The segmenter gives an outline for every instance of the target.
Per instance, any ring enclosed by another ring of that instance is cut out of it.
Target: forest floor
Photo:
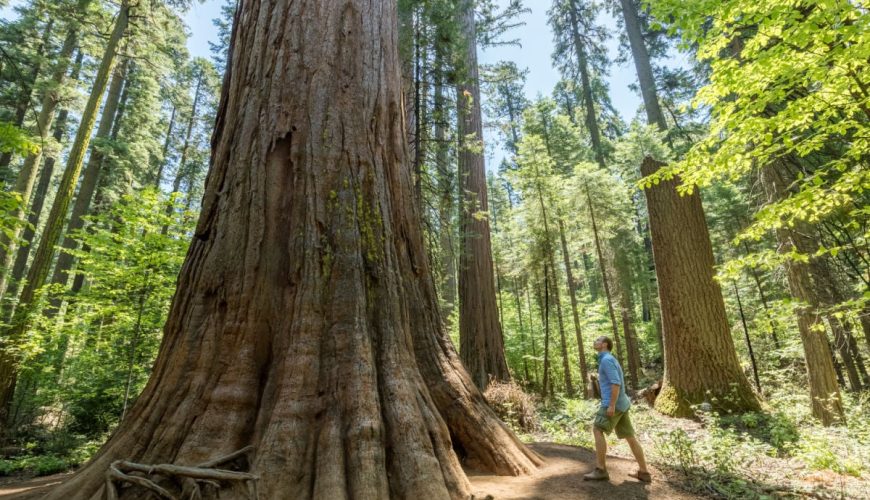
[[[611,481],[584,481],[582,475],[593,470],[595,460],[593,451],[579,447],[549,443],[535,443],[530,447],[545,459],[545,465],[531,476],[513,477],[492,476],[469,471],[469,478],[477,498],[485,498],[489,494],[496,500],[575,500],[612,497],[625,500],[654,498],[679,500],[701,498],[683,491],[672,483],[673,478],[654,470],[654,481],[647,485],[627,476],[636,470],[635,461],[611,456],[608,465]],[[0,484],[0,498],[30,499],[40,498],[51,488],[69,477],[69,472],[49,476],[26,479],[10,477]]]
[[[529,446],[545,459],[545,464],[531,476],[505,477],[468,472],[476,498],[485,498],[489,494],[496,500],[570,500],[600,498],[631,499],[679,499],[701,498],[684,491],[672,484],[668,476],[657,470],[653,470],[654,479],[652,483],[643,483],[627,476],[636,470],[636,463],[632,460],[611,456],[608,461],[610,481],[583,481],[583,475],[594,469],[595,459],[594,451],[583,448],[552,443],[536,443]]]
[[[557,407],[539,408],[539,429],[521,436],[528,442],[553,442],[572,446],[560,447],[556,444],[536,444],[532,447],[548,459],[548,463],[532,481],[489,477],[471,478],[475,487],[493,486],[496,499],[538,499],[586,498],[566,493],[575,487],[577,491],[589,491],[593,496],[620,498],[686,498],[757,499],[793,498],[844,499],[870,499],[870,427],[858,411],[849,427],[824,428],[803,423],[795,426],[794,419],[768,407],[767,413],[755,413],[726,417],[709,415],[697,420],[676,419],[661,415],[643,403],[634,403],[632,417],[636,431],[654,472],[654,485],[645,487],[626,476],[637,468],[627,444],[610,436],[608,452],[611,477],[610,484],[595,485],[583,484],[582,474],[592,469],[594,462],[593,444],[589,424],[598,402],[563,399]]]

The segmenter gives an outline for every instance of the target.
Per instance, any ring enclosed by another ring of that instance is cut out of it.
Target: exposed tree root
[[[106,473],[106,500],[119,500],[119,486],[124,482],[137,485],[154,493],[159,497],[169,500],[198,500],[202,498],[200,484],[206,484],[219,490],[222,482],[232,482],[246,484],[248,497],[254,500],[258,499],[257,484],[258,476],[248,473],[219,469],[217,466],[231,462],[252,452],[253,446],[248,446],[230,454],[193,466],[184,466],[169,464],[148,465],[121,460],[113,462]],[[146,476],[162,476],[177,480],[182,484],[181,498],[161,486]]]

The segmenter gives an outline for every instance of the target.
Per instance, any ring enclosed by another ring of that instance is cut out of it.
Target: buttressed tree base
[[[346,498],[469,498],[470,485],[460,465],[460,456],[474,467],[510,476],[531,472],[540,461],[493,414],[466,373],[442,327],[415,206],[410,172],[406,165],[395,1],[241,0],[236,16],[227,73],[216,122],[211,163],[201,214],[165,328],[165,336],[149,383],[112,438],[86,467],[48,496],[55,499],[103,498],[108,467],[119,458],[141,464],[198,465],[252,445],[248,471],[258,476],[259,498],[329,499]],[[202,493],[242,499],[248,490],[228,484],[225,489],[203,488]],[[140,486],[119,489],[121,499],[150,495]],[[162,487],[180,489],[167,479]]]

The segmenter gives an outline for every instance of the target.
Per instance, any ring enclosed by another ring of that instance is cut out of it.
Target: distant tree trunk
[[[187,166],[189,153],[192,146],[193,133],[198,117],[199,106],[202,95],[202,86],[206,75],[200,70],[197,74],[193,101],[185,132],[184,139],[178,166],[176,172],[171,193],[179,193],[184,180],[193,177]],[[169,230],[169,224],[162,226],[161,234],[166,235]],[[175,205],[169,204],[166,209],[166,215],[171,214]]]
[[[585,354],[585,348],[582,336],[580,324],[578,302],[576,296],[576,283],[574,279],[571,264],[565,233],[564,222],[560,217],[559,222],[560,239],[563,258],[572,310],[572,315],[578,349],[578,358],[583,391],[583,397],[588,399],[589,395],[585,389],[588,372]]]
[[[501,474],[527,473],[540,462],[493,414],[462,365],[441,325],[433,279],[426,258],[401,119],[401,82],[398,56],[395,1],[243,0],[239,3],[228,61],[228,75],[217,114],[211,165],[202,209],[165,327],[164,339],[150,381],[110,439],[83,470],[48,495],[49,499],[102,498],[108,465],[119,459],[148,464],[162,463],[197,464],[252,444],[249,470],[258,476],[259,498],[334,499],[433,498],[468,499],[472,492],[452,445],[463,451],[469,465]],[[122,498],[143,496],[143,490],[123,489]],[[221,498],[242,498],[242,491],[223,491]]]
[[[648,52],[640,25],[637,7],[635,0],[620,0],[626,29],[639,82],[649,124],[658,126],[662,131],[666,131],[668,127],[657,97],[657,88]]]
[[[154,180],[154,187],[159,190],[163,179],[163,173],[168,163],[169,156],[168,155],[175,124],[177,109],[173,103],[172,107],[167,131],[162,150],[162,154]]]
[[[625,341],[625,347],[627,359],[629,384],[632,389],[636,390],[640,389],[639,380],[639,374],[641,366],[641,359],[635,327],[634,313],[633,286],[634,282],[633,259],[621,242],[625,237],[618,233],[614,246],[613,266],[618,287],[619,303]]]
[[[617,359],[623,364],[623,357],[618,325],[615,312],[609,279],[607,275],[606,263],[600,238],[597,221],[595,207],[587,184],[585,187],[586,200],[588,205],[593,233],[594,242],[596,250],[609,316],[611,323],[613,342],[615,343]]]
[[[17,127],[22,127],[24,123],[28,109],[30,108],[33,95],[33,90],[42,68],[42,60],[46,47],[50,42],[52,32],[54,23],[53,19],[49,18],[44,29],[42,38],[36,52],[36,56],[37,62],[32,67],[29,75],[20,82],[21,88],[19,98],[14,107],[15,111],[14,117],[12,123]],[[6,175],[12,158],[12,151],[0,153],[0,179],[7,179]],[[39,18],[46,13],[44,11],[38,3],[34,15]]]
[[[707,401],[719,409],[740,411],[760,409],[760,404],[740,367],[727,318],[721,289],[714,278],[714,256],[699,194],[681,196],[677,191],[677,180],[669,180],[647,189],[646,194],[650,217],[650,225],[664,326],[665,370],[662,390],[654,403],[657,410],[669,415],[685,417],[693,415],[692,405]],[[649,177],[663,165],[647,156],[642,165],[642,174]]]
[[[27,225],[24,229],[21,238],[24,244],[19,246],[12,270],[12,279],[8,286],[6,293],[10,296],[14,296],[17,291],[18,284],[23,277],[26,270],[31,248],[33,244],[37,227],[39,223],[54,172],[54,168],[60,151],[47,157],[40,174],[39,182],[34,193]],[[60,145],[66,135],[69,109],[63,109],[58,113],[53,138]],[[84,53],[79,51],[69,77],[71,81],[78,81]]]
[[[597,162],[601,167],[605,167],[605,156],[596,112],[588,61],[588,57],[585,51],[585,46],[579,28],[579,15],[577,11],[576,0],[568,0],[572,36],[577,59],[577,65],[581,80],[581,87],[586,115],[585,124],[590,134],[594,154]]]
[[[620,298],[620,312],[622,321],[625,340],[625,347],[627,359],[629,386],[635,390],[639,389],[639,377],[640,359],[639,348],[637,344],[637,335],[634,328],[634,321],[633,314],[634,306],[631,297],[630,283],[621,283]]]
[[[870,355],[870,306],[865,306],[860,315],[859,319],[864,336],[865,341],[867,345],[868,355]]]
[[[557,325],[559,330],[562,361],[563,375],[565,386],[565,393],[570,396],[574,394],[574,388],[570,368],[570,364],[568,354],[568,350],[561,304],[561,298],[552,247],[548,260],[549,264],[548,268],[552,270],[553,278],[551,286],[557,319]]]
[[[68,274],[74,263],[75,257],[69,252],[78,246],[73,233],[81,230],[84,225],[84,218],[90,211],[92,201],[99,181],[105,158],[104,152],[99,147],[93,146],[87,164],[84,169],[63,241],[61,251],[56,263],[52,282],[66,287],[69,281]],[[105,140],[110,137],[127,75],[126,68],[129,59],[125,59],[122,63],[116,66],[114,72],[105,102],[102,109],[99,125],[95,137],[96,141]],[[52,310],[56,311],[60,306],[60,300],[53,299]]]
[[[413,152],[414,190],[418,205],[422,206],[422,194],[423,166],[426,153],[425,147],[426,143],[423,131],[428,129],[426,113],[428,109],[425,102],[426,97],[425,92],[426,85],[424,79],[428,68],[424,65],[428,59],[424,53],[424,44],[422,38],[422,23],[417,15],[414,24],[414,137]]]
[[[842,321],[830,315],[827,320],[834,338],[834,346],[840,354],[841,360],[852,391],[860,391],[862,388],[862,384],[855,358],[852,352],[846,329]]]
[[[535,330],[534,320],[534,313],[532,307],[531,294],[527,287],[526,292],[526,300],[529,313],[530,335],[531,346],[532,348],[532,355],[535,360],[533,364],[533,369],[534,381],[536,384],[539,379],[538,366],[538,359],[537,345],[534,334]]]
[[[82,166],[96,118],[113,66],[118,45],[127,27],[129,19],[129,4],[125,0],[122,4],[93,84],[88,101],[82,113],[81,121],[67,160],[67,165],[61,180],[38,247],[27,275],[27,280],[19,295],[18,305],[10,327],[6,329],[4,337],[14,345],[26,332],[32,311],[32,303],[37,291],[45,284],[68,209]],[[17,377],[17,361],[15,356],[4,350],[0,355],[0,423],[5,422]]]
[[[747,323],[737,282],[733,282],[733,288],[735,293],[735,297],[737,301],[738,309],[748,351],[751,363],[756,390],[761,394],[762,390],[758,373],[757,363],[748,329]]]
[[[519,287],[516,282],[516,280],[512,280],[512,284],[511,291],[514,296],[519,326],[520,339],[522,347],[522,362],[524,378],[527,385],[531,380],[528,366],[526,349],[527,347],[527,334],[525,325],[523,319],[522,304],[519,292]]]
[[[543,377],[541,389],[541,397],[546,399],[552,392],[552,383],[550,375],[550,358],[549,354],[550,324],[549,319],[550,311],[549,298],[550,294],[549,290],[550,284],[549,271],[545,263],[542,284],[543,282],[543,290],[539,288],[537,291],[539,308],[541,313],[541,320],[544,330]]]
[[[771,321],[771,337],[774,343],[774,347],[778,349],[780,348],[780,343],[777,332],[770,313],[769,301],[764,291],[761,280],[757,269],[752,266],[750,273],[756,286],[760,300],[766,316],[769,321]],[[743,244],[744,250],[747,255],[751,254],[747,243],[744,239]]]
[[[637,344],[637,335],[634,326],[634,318],[632,312],[632,306],[629,300],[629,303],[621,305],[620,311],[625,339],[626,350],[628,365],[628,382],[631,389],[637,390],[640,388],[639,381],[639,375],[640,361],[639,348]]]
[[[45,142],[51,132],[52,124],[59,101],[58,88],[62,86],[65,80],[71,57],[79,41],[79,26],[73,22],[69,28],[61,48],[57,56],[57,62],[53,68],[51,77],[52,87],[43,94],[40,111],[36,121],[35,135],[35,142],[40,144]],[[18,173],[12,190],[20,194],[25,203],[12,215],[19,220],[25,220],[27,212],[26,205],[30,199],[39,169],[44,149],[40,148],[37,152],[28,155]],[[12,230],[11,236],[4,232],[0,232],[0,287],[0,293],[4,292],[8,283],[10,269],[15,251],[14,241],[19,237],[21,229],[17,227]],[[84,11],[92,0],[79,0],[76,9],[80,12]],[[0,405],[3,397],[2,381],[0,381]]]
[[[832,425],[846,420],[829,343],[824,333],[823,320],[818,311],[820,306],[815,290],[820,285],[814,282],[810,266],[806,263],[788,259],[785,264],[789,288],[792,296],[805,305],[796,310],[798,325],[804,349],[813,415],[825,425]],[[774,203],[787,198],[790,182],[786,164],[780,161],[767,166],[761,172],[761,182],[769,202]],[[776,231],[780,252],[787,253],[794,251],[812,255],[814,249],[810,249],[806,234],[810,234],[805,227],[788,228],[784,226]],[[817,329],[822,328],[821,334]]]
[[[489,222],[485,214],[489,213],[484,156],[480,149],[483,137],[477,54],[474,3],[464,0],[460,12],[460,19],[464,52],[461,65],[463,75],[458,86],[458,133],[460,142],[459,165],[461,192],[461,237],[459,277],[460,332],[460,354],[476,385],[483,390],[491,378],[502,381],[510,379],[504,352],[504,344],[501,327],[498,321]]]
[[[455,195],[454,171],[450,168],[447,132],[447,98],[445,94],[444,76],[445,72],[443,50],[437,49],[434,73],[434,87],[433,110],[435,150],[435,167],[438,174],[438,233],[440,252],[439,251],[442,282],[440,288],[443,305],[442,310],[442,317],[445,323],[449,325],[456,301],[457,284],[453,232],[453,215],[455,207],[454,199]]]

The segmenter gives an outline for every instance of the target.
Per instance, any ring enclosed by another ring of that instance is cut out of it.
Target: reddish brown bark
[[[142,463],[198,464],[251,444],[255,447],[249,470],[259,476],[259,498],[468,498],[470,488],[453,449],[458,448],[471,464],[507,475],[532,471],[538,461],[491,412],[459,361],[442,327],[406,161],[396,29],[396,5],[392,1],[243,0],[238,7],[201,216],[182,271],[151,380],[115,434],[90,464],[48,498],[99,498],[108,464],[121,457]],[[221,498],[242,496],[226,491]]]
[[[462,64],[463,77],[458,87],[458,134],[460,139],[459,166],[461,193],[461,236],[459,278],[460,353],[466,367],[479,388],[484,389],[491,379],[505,381],[511,379],[505,358],[503,337],[497,309],[490,231],[485,164],[482,148],[483,139],[477,54],[474,2],[462,1],[460,19],[465,53]]]

